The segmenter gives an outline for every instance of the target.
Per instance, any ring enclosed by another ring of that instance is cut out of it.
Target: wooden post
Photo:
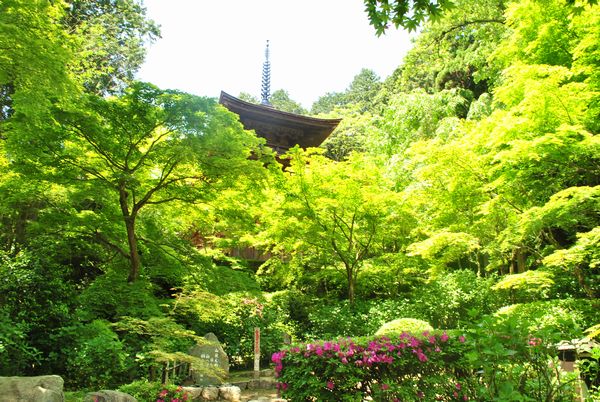
[[[260,328],[256,327],[254,329],[254,378],[257,379],[260,377]]]

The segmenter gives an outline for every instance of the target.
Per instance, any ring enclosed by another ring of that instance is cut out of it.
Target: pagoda
[[[296,145],[302,148],[317,147],[329,136],[342,119],[325,119],[310,117],[298,114],[281,111],[274,108],[270,103],[270,75],[269,42],[267,42],[262,74],[261,98],[261,105],[247,102],[232,96],[222,91],[219,102],[229,110],[237,114],[244,128],[248,130],[254,130],[257,135],[266,139],[266,144],[270,147],[279,155],[283,154]]]

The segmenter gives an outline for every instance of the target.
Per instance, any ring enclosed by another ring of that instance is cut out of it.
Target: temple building
[[[244,101],[221,91],[219,102],[229,110],[239,115],[240,120],[246,130],[254,130],[257,135],[266,139],[266,144],[270,147],[279,155],[283,154],[296,145],[302,148],[317,147],[329,136],[342,119],[321,119],[277,110],[269,103],[270,93],[270,75],[269,44],[267,40],[265,55],[265,61],[263,65],[261,95],[261,104],[256,104]]]

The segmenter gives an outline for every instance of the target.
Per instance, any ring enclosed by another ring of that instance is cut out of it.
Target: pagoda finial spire
[[[269,39],[266,43],[265,56],[265,61],[263,64],[262,77],[261,98],[261,104],[270,106],[270,100],[269,102],[270,94],[270,72],[269,49]]]

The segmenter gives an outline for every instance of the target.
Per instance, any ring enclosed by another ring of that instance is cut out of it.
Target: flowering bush
[[[317,342],[292,347],[274,354],[272,358],[279,381],[279,386],[282,396],[294,400],[345,401],[362,401],[366,396],[378,401],[431,400],[474,400],[469,371],[465,368],[462,357],[465,348],[463,336],[451,338],[446,333],[436,334],[424,332],[421,337],[416,337],[405,332],[397,336],[357,340],[347,338],[332,342]]]
[[[156,402],[178,402],[187,401],[189,397],[187,392],[183,391],[182,386],[169,385],[165,385],[159,393],[157,397]]]
[[[531,333],[524,332],[512,321],[497,323],[488,317],[477,327],[470,329],[467,336],[425,332],[419,338],[405,332],[397,336],[355,339],[346,338],[333,342],[320,342],[298,345],[274,354],[272,358],[283,397],[291,400],[360,402],[368,398],[378,402],[413,401],[510,401],[573,401],[578,373],[567,373],[561,370],[554,343],[546,341],[556,335],[543,332]]]

